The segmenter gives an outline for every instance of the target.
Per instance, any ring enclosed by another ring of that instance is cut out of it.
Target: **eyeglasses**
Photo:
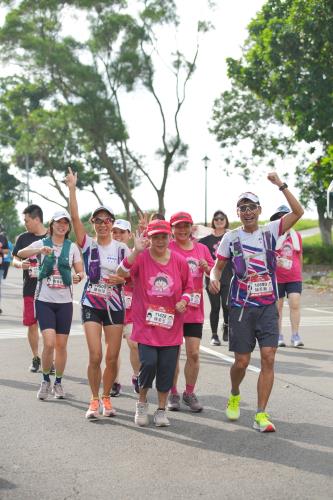
[[[214,221],[224,221],[225,219],[225,217],[223,216],[216,216],[218,217],[214,217]]]
[[[241,211],[240,212],[244,213],[248,210],[252,212],[253,212],[257,209],[259,205],[254,203],[249,203],[251,204],[241,205],[237,208]]]
[[[94,224],[98,224],[99,225],[103,224],[103,223],[107,225],[109,224],[113,224],[113,223],[115,219],[108,217],[104,218],[96,217],[97,218],[93,218],[92,221]]]

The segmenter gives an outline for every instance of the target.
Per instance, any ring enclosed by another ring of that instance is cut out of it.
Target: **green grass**
[[[318,227],[318,220],[306,219],[300,219],[302,220],[298,221],[294,227],[297,231],[300,231],[313,228]],[[241,225],[241,223],[238,219],[238,221],[234,221],[230,222],[230,229],[233,229]],[[270,221],[268,220],[265,221],[261,220],[259,222],[260,225],[266,224]]]

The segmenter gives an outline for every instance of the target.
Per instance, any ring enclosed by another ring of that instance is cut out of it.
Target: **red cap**
[[[192,218],[190,214],[186,212],[177,212],[177,213],[171,216],[170,221],[171,226],[174,226],[182,222],[193,224],[193,222]]]
[[[158,219],[150,222],[147,227],[147,235],[150,236],[157,234],[163,234],[161,233],[167,234],[171,234],[171,227],[169,222],[164,220],[158,220]]]

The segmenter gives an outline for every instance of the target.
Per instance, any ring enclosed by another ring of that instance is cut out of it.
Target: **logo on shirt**
[[[150,295],[161,296],[172,296],[173,292],[172,288],[174,283],[173,279],[168,275],[164,273],[160,272],[158,274],[150,278],[149,282],[151,286],[151,289],[149,293]]]
[[[189,266],[192,276],[196,277],[200,277],[201,275],[199,266],[199,262],[198,260],[193,258],[194,257],[190,257],[186,259]]]

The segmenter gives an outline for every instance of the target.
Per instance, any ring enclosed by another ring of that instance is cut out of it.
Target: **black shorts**
[[[81,314],[82,323],[91,322],[95,322],[103,325],[104,326],[120,325],[124,324],[125,314],[125,310],[119,311],[110,311],[111,320],[109,316],[108,310],[104,309],[100,309],[92,308],[86,305],[82,305]]]
[[[193,337],[201,339],[202,337],[203,328],[203,324],[201,323],[184,323],[183,328],[183,333],[184,337]]]
[[[286,296],[288,297],[290,293],[297,293],[301,294],[302,292],[302,282],[298,281],[298,282],[278,283],[278,288],[279,298],[282,298]]]
[[[231,307],[229,317],[229,350],[241,354],[249,353],[253,351],[257,340],[260,348],[265,347],[277,347],[279,335],[278,314],[276,303],[257,307],[244,307],[241,322],[239,319],[243,308],[237,307]]]
[[[160,392],[168,392],[173,385],[174,376],[177,364],[179,351],[179,346],[169,346],[157,347],[138,343],[138,349],[140,361],[139,382],[140,388],[151,388],[154,380],[156,376],[156,389]]]
[[[52,303],[36,300],[35,303],[36,317],[38,321],[39,325],[41,331],[48,329],[52,329],[56,331],[56,333],[68,335],[70,331],[72,321],[73,309],[73,303]]]

